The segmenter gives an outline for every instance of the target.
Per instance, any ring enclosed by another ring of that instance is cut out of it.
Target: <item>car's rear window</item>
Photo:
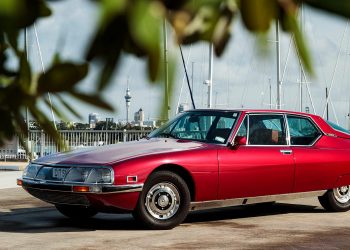
[[[350,135],[350,131],[332,122],[328,121],[326,121],[332,128],[336,130]]]

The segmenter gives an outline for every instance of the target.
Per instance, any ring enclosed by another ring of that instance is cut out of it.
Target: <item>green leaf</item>
[[[115,16],[120,14],[126,7],[128,2],[128,0],[117,0],[119,1],[111,0],[101,0],[101,8],[102,12],[101,19],[101,26],[104,26],[108,24]]]
[[[59,148],[66,149],[66,146],[63,140],[61,140],[60,135],[56,129],[52,121],[50,121],[46,115],[39,109],[36,106],[32,105],[28,107],[32,115],[39,124],[42,129],[48,134],[52,137],[55,142],[58,143]]]
[[[277,13],[278,7],[276,0],[240,0],[240,7],[242,19],[247,29],[252,31],[261,32],[265,32],[269,30],[270,26],[272,20],[277,17]]]
[[[163,96],[163,99],[160,112],[161,113],[160,116],[161,117],[163,121],[167,121],[169,118],[168,113],[170,109],[169,105],[168,107],[168,102],[170,106],[171,105],[173,96],[174,96],[175,77],[176,73],[176,65],[177,65],[175,56],[169,55],[168,72],[168,92],[167,94]],[[164,81],[164,88],[166,87]]]
[[[13,114],[13,118],[15,122],[14,123],[16,128],[19,133],[27,135],[27,125],[23,116],[21,113],[22,112],[16,112]],[[21,136],[23,136],[22,134]]]
[[[83,117],[71,106],[73,105],[71,105],[64,100],[60,95],[56,95],[56,96],[64,107],[77,118],[80,119]]]
[[[160,5],[155,2],[151,1],[143,0],[139,0],[134,3],[132,10],[132,13],[129,17],[129,30],[134,42],[148,54],[148,61],[149,59],[148,68],[149,76],[151,81],[156,81],[159,71],[160,55],[160,41],[161,29],[163,21],[163,17],[161,14],[162,10]]]
[[[308,48],[307,47],[302,33],[298,24],[298,22],[295,16],[287,16],[285,19],[292,32],[293,33],[297,51],[301,61],[305,68],[308,73],[313,74],[313,71],[312,64]]]
[[[12,118],[11,113],[6,110],[0,108],[0,114],[2,118],[2,120],[0,123],[0,132],[2,132],[2,136],[0,136],[0,145],[2,144],[4,137],[8,138],[12,136],[15,133],[12,121]]]
[[[113,108],[106,102],[99,97],[101,96],[95,95],[90,95],[74,91],[71,91],[70,94],[71,94],[78,99],[92,105],[105,109],[109,111],[113,111]]]
[[[44,0],[37,0],[33,1],[25,0],[0,0],[0,29],[8,30],[19,29],[27,27],[33,24],[38,18],[43,17],[50,16],[51,12]]]
[[[12,29],[10,31],[9,29],[6,33],[9,43],[16,53],[18,55],[19,55],[18,42],[18,34],[19,34],[18,30]]]
[[[98,85],[98,89],[101,90],[110,83],[110,78],[114,70],[118,64],[122,49],[124,44],[127,31],[127,25],[125,16],[116,16],[109,24],[104,26],[100,28],[92,42],[87,53],[86,58],[89,61],[96,59],[102,61],[103,68],[100,73]]]
[[[32,76],[30,66],[27,59],[26,55],[23,53],[21,53],[20,60],[19,79],[19,83],[22,89],[25,93],[29,93],[30,91],[31,84],[32,80]]]
[[[62,61],[59,53],[57,52],[56,52],[53,57],[52,64],[53,65],[57,65],[62,63]]]
[[[55,114],[61,119],[64,120],[68,120],[67,116],[62,113],[55,105],[51,105],[50,101],[46,98],[45,97],[45,101],[44,101],[48,108],[48,109],[52,109]]]
[[[45,2],[44,0],[39,0],[39,4],[38,11],[40,17],[47,17],[51,15],[52,13],[52,12],[48,6]]]
[[[38,94],[49,92],[55,92],[68,91],[72,89],[75,85],[87,75],[88,71],[88,65],[84,64],[78,65],[79,64],[67,63],[56,64],[51,67],[46,73],[40,75],[38,82],[38,89],[37,87]]]
[[[114,72],[115,66],[117,63],[117,59],[118,61],[119,57],[117,57],[111,56],[107,62],[106,62],[101,71],[99,77],[98,88],[97,86],[98,91],[102,91],[106,86],[108,86],[110,80]]]

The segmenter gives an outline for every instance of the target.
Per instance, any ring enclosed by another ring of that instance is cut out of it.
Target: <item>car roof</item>
[[[322,119],[320,116],[308,113],[293,111],[288,110],[270,109],[245,109],[241,108],[243,109],[197,109],[187,110],[190,111],[213,111],[230,112],[234,111],[246,113],[284,113],[294,115],[299,115],[313,117],[317,117]]]
[[[187,110],[190,111],[209,111],[230,112],[235,112],[233,111],[241,112],[244,114],[258,113],[271,114],[281,113],[283,114],[298,115],[311,118],[318,126],[324,134],[334,134],[341,137],[350,139],[350,135],[345,134],[340,131],[334,129],[320,116],[313,114],[301,112],[287,110],[271,109],[245,109],[241,108],[243,109],[203,109]]]

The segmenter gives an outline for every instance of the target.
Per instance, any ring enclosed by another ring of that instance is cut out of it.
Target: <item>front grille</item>
[[[89,200],[87,199],[85,195],[78,194],[74,193],[63,192],[51,191],[37,189],[27,188],[28,193],[29,193],[35,197],[44,201],[55,204],[79,205],[89,206],[90,204]]]

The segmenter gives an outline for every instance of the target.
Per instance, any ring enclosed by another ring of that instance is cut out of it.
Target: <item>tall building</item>
[[[88,120],[89,124],[90,129],[91,128],[95,128],[98,121],[99,121],[98,114],[96,113],[90,113],[89,116]]]
[[[143,126],[144,118],[144,112],[141,107],[136,113],[135,111],[134,118],[135,124],[140,124],[138,125],[142,127]]]
[[[130,92],[129,86],[128,84],[125,97],[126,105],[126,122],[129,123],[129,113],[131,98],[132,98]]]

